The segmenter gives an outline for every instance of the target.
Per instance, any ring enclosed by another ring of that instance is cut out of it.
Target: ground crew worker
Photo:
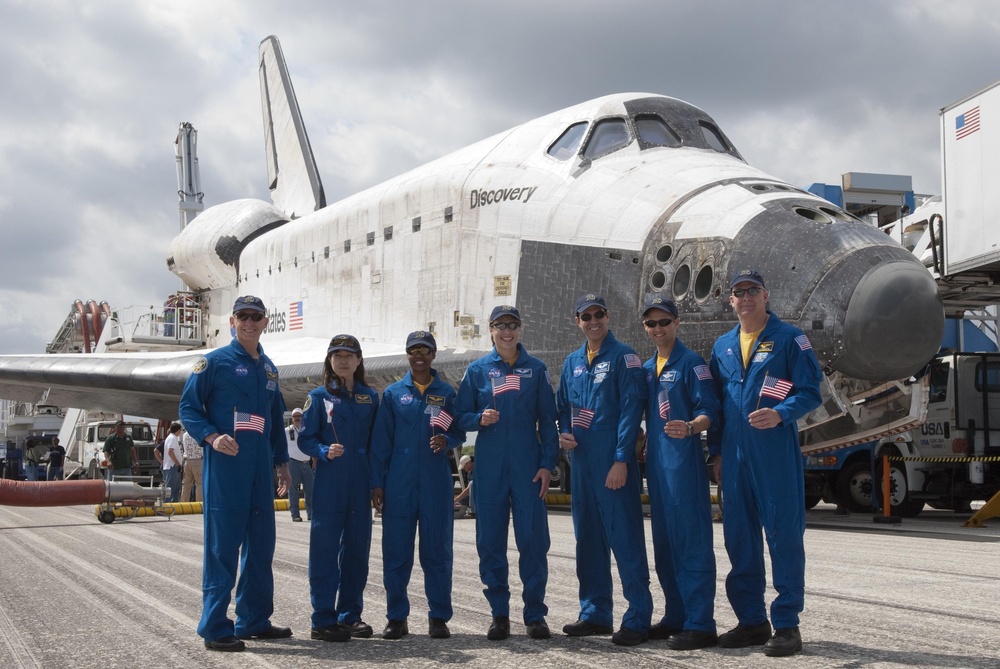
[[[324,641],[348,641],[351,637],[366,638],[372,636],[373,628],[362,620],[363,594],[368,577],[372,524],[370,477],[368,448],[379,399],[378,393],[366,384],[361,346],[356,338],[347,334],[335,336],[330,342],[324,362],[324,384],[311,392],[303,408],[302,430],[299,436],[299,450],[316,460],[310,535],[309,568],[310,593],[313,608],[311,638]]]
[[[447,623],[452,617],[452,584],[454,516],[453,507],[454,488],[448,450],[461,447],[466,437],[455,419],[455,390],[439,378],[431,366],[436,354],[436,342],[431,332],[417,331],[408,335],[405,344],[410,371],[384,391],[375,424],[370,455],[372,502],[376,510],[382,513],[383,580],[387,599],[387,624],[382,634],[384,639],[397,639],[409,633],[407,619],[410,608],[407,589],[413,566],[415,538],[418,525],[420,534],[420,564],[423,571],[428,604],[429,634],[432,638],[447,638],[451,635]]]
[[[109,481],[117,477],[130,477],[133,469],[138,464],[138,456],[131,436],[126,433],[126,427],[123,419],[116,422],[114,431],[106,438],[103,448],[103,452],[107,461],[107,477]]]
[[[519,573],[523,586],[523,618],[528,636],[537,639],[550,638],[550,631],[545,620],[548,610],[544,602],[547,579],[547,554],[550,544],[545,500],[552,470],[557,465],[558,445],[554,396],[548,371],[544,363],[529,354],[519,342],[521,322],[519,311],[509,304],[493,308],[490,318],[490,331],[495,349],[470,365],[459,387],[457,405],[461,426],[468,431],[477,431],[475,483],[471,491],[476,515],[477,549],[480,561],[480,573],[493,618],[486,637],[491,640],[505,640],[510,634],[509,603],[508,529],[512,510],[515,540],[519,554]]]
[[[805,557],[803,540],[805,521],[803,465],[796,421],[822,404],[819,387],[822,373],[807,336],[800,329],[785,323],[767,310],[768,293],[761,275],[753,269],[737,271],[730,283],[730,303],[740,321],[738,326],[718,339],[713,348],[710,369],[723,401],[722,432],[710,431],[710,451],[717,455],[714,474],[721,483],[725,505],[723,520],[725,543],[732,567],[726,581],[727,595],[739,622],[737,627],[719,636],[719,646],[732,648],[763,644],[765,655],[786,656],[800,651],[799,614],[803,610]],[[764,600],[766,581],[763,553],[762,530],[767,539],[771,559],[773,584],[779,595],[769,609],[775,630],[772,637]]]
[[[603,297],[589,293],[576,300],[575,321],[587,339],[582,347],[568,356],[563,366],[557,398],[561,447],[571,451],[572,513],[576,538],[577,577],[579,581],[580,609],[578,621],[562,628],[570,637],[613,633],[613,592],[609,551],[614,551],[628,609],[611,641],[619,645],[637,645],[647,640],[652,610],[635,447],[642,413],[645,405],[645,373],[640,359],[630,347],[618,341],[608,327],[610,315]]]
[[[674,301],[656,296],[646,301],[641,317],[647,335],[656,348],[656,354],[645,363],[647,390],[646,421],[647,430],[646,467],[651,513],[651,524],[656,572],[666,599],[665,615],[649,631],[650,639],[666,639],[668,646],[676,650],[693,650],[717,645],[717,632],[714,611],[716,575],[709,481],[700,434],[719,421],[721,409],[716,389],[704,359],[684,345],[677,336],[680,324],[679,313]]]
[[[283,493],[290,481],[283,427],[284,402],[279,387],[278,371],[258,343],[269,321],[261,299],[248,295],[235,300],[230,324],[236,335],[229,346],[211,351],[196,362],[183,390],[178,413],[191,436],[203,446],[204,522],[203,613],[198,628],[208,650],[243,651],[245,639],[287,638],[293,634],[290,628],[272,625],[270,618],[273,611],[273,583],[272,562],[275,542],[274,499],[274,466],[278,469],[279,494]],[[234,583],[236,587],[236,622],[227,619],[227,611]]]

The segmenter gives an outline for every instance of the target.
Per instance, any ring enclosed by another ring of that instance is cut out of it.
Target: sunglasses
[[[598,320],[604,319],[607,315],[607,312],[603,310],[599,310],[591,313],[584,313],[579,315],[579,319],[584,322],[589,322],[592,318]]]
[[[250,312],[246,311],[236,313],[235,316],[239,322],[244,322],[249,319],[255,322],[259,322],[266,316],[262,313],[254,311]]]
[[[657,326],[664,327],[671,325],[675,321],[672,319],[663,318],[665,319],[653,320],[644,320],[643,323],[647,328],[653,328]]]
[[[501,330],[517,330],[522,325],[518,322],[501,322],[489,325],[492,329]]]
[[[429,355],[432,351],[429,347],[423,346],[414,347],[407,350],[407,354],[409,355],[424,356]]]
[[[752,297],[758,296],[761,292],[763,288],[757,287],[751,287],[753,288],[741,289],[733,289],[732,294],[734,297],[741,298],[748,293]]]

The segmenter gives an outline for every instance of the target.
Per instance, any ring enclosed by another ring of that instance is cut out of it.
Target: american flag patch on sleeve
[[[705,365],[694,366],[693,370],[699,380],[711,380],[712,376],[709,367]]]
[[[642,368],[642,363],[640,358],[636,353],[631,353],[624,356],[624,360],[627,368]]]
[[[795,338],[796,342],[802,351],[809,350],[813,348],[807,336],[804,334]]]

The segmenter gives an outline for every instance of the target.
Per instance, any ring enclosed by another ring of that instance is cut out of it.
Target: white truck
[[[100,420],[85,423],[77,426],[66,455],[65,479],[85,479],[106,478],[107,470],[103,449],[105,441],[115,428],[116,420]],[[138,455],[138,466],[132,471],[135,476],[150,477],[154,485],[158,485],[161,479],[160,465],[154,454],[156,444],[152,427],[145,421],[126,422],[126,433],[132,437]]]
[[[920,427],[882,440],[805,458],[807,506],[822,500],[836,503],[851,511],[864,512],[872,509],[872,493],[881,500],[882,454],[905,459],[890,461],[890,498],[892,513],[902,517],[914,517],[928,504],[933,508],[967,512],[972,501],[988,500],[1000,490],[1000,353],[953,353],[934,358],[928,372],[930,385],[926,419]]]

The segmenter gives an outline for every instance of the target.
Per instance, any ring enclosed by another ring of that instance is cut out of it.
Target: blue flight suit
[[[665,628],[716,632],[716,623],[713,616],[716,587],[716,576],[709,478],[699,433],[680,439],[668,437],[663,431],[668,420],[692,421],[699,416],[706,416],[714,426],[720,421],[721,408],[716,388],[703,359],[677,339],[667,361],[658,375],[656,354],[645,363],[648,397],[646,412],[647,440],[646,473],[649,490],[655,569],[666,599],[666,611],[660,622]],[[669,404],[667,418],[660,418],[658,394],[667,389]]]
[[[364,589],[368,578],[372,523],[370,480],[368,450],[379,399],[377,391],[355,381],[353,394],[342,390],[332,395],[324,386],[312,390],[303,408],[302,430],[299,436],[299,447],[302,452],[316,459],[309,555],[309,574],[313,629],[322,629],[339,623],[347,625],[361,620]],[[326,455],[332,442],[344,445],[344,454],[329,461]]]
[[[558,443],[554,395],[546,366],[518,344],[518,356],[513,365],[508,365],[495,350],[470,364],[460,385],[456,404],[462,429],[477,431],[475,481],[472,491],[476,511],[477,549],[480,560],[480,575],[493,617],[509,616],[509,567],[507,558],[508,530],[512,508],[515,540],[519,555],[519,573],[522,583],[523,619],[526,624],[542,621],[549,611],[544,602],[548,574],[547,557],[550,543],[545,500],[540,497],[541,483],[533,481],[540,468],[552,469],[557,465]],[[508,375],[519,376],[520,390],[507,390],[494,397],[492,381]],[[478,424],[485,409],[496,409],[500,415],[499,422],[485,427]]]
[[[740,624],[752,625],[767,622],[764,600],[766,584],[762,527],[771,555],[773,585],[779,594],[771,606],[771,622],[775,630],[797,626],[804,602],[805,551],[803,541],[805,518],[803,466],[796,421],[822,404],[819,386],[823,374],[808,339],[801,330],[771,314],[755,345],[749,365],[744,369],[738,326],[718,339],[713,348],[710,368],[723,402],[722,432],[710,431],[710,451],[722,454],[722,489],[725,506],[723,517],[725,543],[732,567],[726,581],[727,595]],[[775,408],[783,419],[775,428],[764,430],[751,427],[747,416],[758,408]],[[792,382],[792,388],[782,401],[760,394],[766,376]]]
[[[212,351],[197,361],[185,385],[179,405],[179,417],[192,437],[203,446],[204,524],[203,611],[197,632],[207,641],[233,636],[249,636],[269,629],[273,607],[273,584],[272,561],[275,543],[274,497],[274,467],[288,461],[283,428],[284,401],[279,389],[277,369],[259,346],[256,361],[234,338],[229,346]],[[239,447],[236,456],[218,453],[204,439],[213,433],[233,435]],[[264,417],[265,423],[262,433],[244,429],[234,433],[236,411]],[[226,617],[234,583],[236,587],[236,625]],[[239,580],[237,584],[237,563],[239,559]]]
[[[466,434],[458,428],[454,403],[456,393],[450,385],[438,379],[436,371],[431,369],[432,380],[423,395],[414,383],[410,372],[401,380],[385,389],[376,419],[370,452],[371,488],[383,488],[382,527],[383,580],[387,599],[387,620],[406,620],[410,610],[407,588],[413,567],[415,538],[418,524],[420,535],[420,563],[423,570],[430,617],[450,620],[453,614],[451,598],[452,588],[454,510],[454,487],[448,449],[461,448]],[[443,431],[430,423],[435,406],[451,415],[452,423],[444,434],[449,448],[435,453],[430,446],[431,437]]]
[[[635,450],[646,395],[645,372],[632,348],[621,342],[609,331],[592,363],[588,363],[587,343],[567,357],[563,366],[557,398],[560,431],[574,434],[578,446],[570,452],[572,492],[571,509],[576,537],[577,572],[581,607],[579,618],[597,625],[610,626],[613,621],[613,585],[611,577],[610,550],[614,551],[625,598],[629,605],[621,626],[642,633],[649,629],[652,607],[639,486],[639,473]],[[616,491],[606,488],[606,477],[615,462],[626,462],[628,471],[625,485]],[[571,413],[580,409],[592,410],[594,415],[589,428],[572,428]]]

